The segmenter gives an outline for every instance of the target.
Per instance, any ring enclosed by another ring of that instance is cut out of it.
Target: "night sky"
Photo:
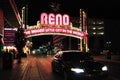
[[[63,14],[67,13],[70,17],[79,17],[79,9],[81,9],[82,8],[87,14],[89,18],[97,18],[112,19],[119,19],[120,21],[120,10],[119,12],[120,8],[120,4],[119,0],[16,0],[16,2],[19,10],[20,12],[21,8],[27,4],[28,6],[28,24],[31,25],[35,25],[37,20],[39,20],[40,16],[41,13],[43,12],[52,13],[50,12]],[[56,11],[56,12],[52,10],[50,6],[53,3],[58,3],[60,4],[59,8],[60,9]]]
[[[43,12],[50,13],[54,13],[58,14],[56,13],[64,14],[66,13],[67,14],[71,17],[79,17],[80,13],[79,15],[79,9],[83,9],[87,14],[88,18],[95,18],[104,19],[106,24],[105,25],[105,33],[108,41],[112,41],[112,46],[116,48],[114,49],[119,49],[120,51],[120,46],[119,48],[120,42],[119,36],[120,32],[120,4],[119,0],[16,0],[17,6],[18,6],[18,10],[21,11],[21,8],[26,5],[28,5],[28,25],[36,25],[37,20],[41,19],[40,18],[40,14]],[[50,6],[52,3],[56,3],[60,4],[59,9],[57,11],[53,11]]]

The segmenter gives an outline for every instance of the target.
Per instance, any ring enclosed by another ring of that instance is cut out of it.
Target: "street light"
[[[111,42],[112,41],[107,41],[106,43],[108,50],[110,48]]]

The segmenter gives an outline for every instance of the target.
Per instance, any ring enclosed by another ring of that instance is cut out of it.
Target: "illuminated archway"
[[[71,24],[69,15],[65,14],[62,15],[60,14],[48,13],[50,14],[46,13],[42,13],[40,16],[40,21],[37,21],[37,25],[27,27],[27,30],[26,28],[25,33],[28,38],[30,37],[42,35],[61,35],[68,36],[80,39],[80,51],[83,51],[84,48],[87,53],[88,49],[88,45],[87,32],[86,18],[86,14],[84,13],[82,13],[84,12],[80,10],[80,23],[81,23],[79,27],[73,27],[72,22]]]
[[[81,38],[86,37],[86,34],[83,32],[75,30],[70,29],[58,28],[34,28],[36,29],[29,30],[25,30],[25,33],[27,37],[31,37],[41,35],[62,35],[69,36],[77,38]]]
[[[26,28],[25,33],[27,37],[27,38],[36,36],[45,35],[61,35],[68,36],[80,39],[80,44],[82,44],[82,40],[84,40],[87,36],[88,35],[84,32],[80,31],[80,29],[74,29],[70,28],[72,29],[69,29],[65,28],[67,29],[63,28],[54,28],[48,27],[46,28],[39,28],[27,29]],[[80,45],[80,51],[82,51],[82,45]]]

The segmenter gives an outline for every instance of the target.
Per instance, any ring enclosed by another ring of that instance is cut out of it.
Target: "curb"
[[[102,58],[98,57],[94,57],[95,60],[97,61],[110,62],[116,63],[120,64],[120,61],[114,60],[110,59],[112,60],[108,59],[107,59],[100,57]]]

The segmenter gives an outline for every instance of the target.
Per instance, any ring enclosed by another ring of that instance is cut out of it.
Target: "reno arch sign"
[[[86,37],[86,33],[75,30],[66,29],[62,28],[38,28],[36,29],[37,28],[30,30],[25,30],[25,33],[27,37],[30,37],[40,35],[53,35],[51,34],[55,35],[53,34],[59,35],[63,35],[70,36],[78,38]]]
[[[63,15],[59,14],[55,14],[51,13],[50,14],[44,13],[42,13],[40,17],[40,21],[41,25],[45,25],[58,26],[69,26],[70,22],[69,15],[65,14]]]
[[[80,29],[78,28],[76,28],[72,26],[70,26],[70,21],[68,20],[70,20],[68,15],[66,14],[62,15],[60,14],[56,14],[56,15],[52,13],[48,14],[46,13],[42,13],[40,17],[40,24],[42,24],[38,27],[37,25],[32,27],[33,28],[29,28],[25,30],[25,33],[27,37],[29,37],[41,35],[62,35],[74,37],[78,38],[82,38],[87,36],[88,35],[84,32],[80,31]],[[47,27],[44,27],[45,26]]]

